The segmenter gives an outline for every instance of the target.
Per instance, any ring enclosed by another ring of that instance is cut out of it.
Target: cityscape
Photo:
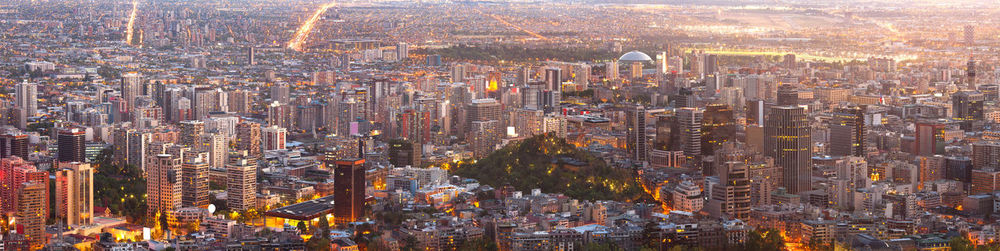
[[[362,0],[5,0],[0,1],[0,250],[165,250],[495,251],[811,250],[947,251],[1000,250],[1000,200],[1000,3],[990,0]]]

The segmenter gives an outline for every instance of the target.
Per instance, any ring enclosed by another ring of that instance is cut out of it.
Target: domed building
[[[637,62],[644,63],[653,61],[651,57],[644,53],[639,51],[634,50],[629,52],[622,55],[619,59],[620,62],[630,63]]]
[[[650,56],[642,52],[633,50],[623,55],[619,58],[619,62],[629,65],[629,77],[634,80],[639,79],[643,77],[643,71],[644,63],[648,63],[653,61]]]

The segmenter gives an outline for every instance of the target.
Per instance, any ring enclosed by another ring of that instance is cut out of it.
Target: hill
[[[577,149],[561,138],[544,134],[510,144],[473,163],[464,163],[451,169],[453,175],[477,179],[482,183],[498,188],[509,184],[518,190],[526,192],[539,187],[544,193],[561,193],[576,199],[587,200],[649,201],[649,196],[643,191],[632,170],[612,168],[603,161],[585,151]]]

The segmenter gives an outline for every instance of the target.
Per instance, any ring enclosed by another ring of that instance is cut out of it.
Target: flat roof
[[[334,208],[334,197],[333,195],[299,203],[275,209],[265,212],[265,216],[269,216],[297,220],[309,220],[332,212]]]

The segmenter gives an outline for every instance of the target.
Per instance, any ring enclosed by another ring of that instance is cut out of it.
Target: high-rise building
[[[475,158],[482,158],[493,152],[498,144],[500,144],[500,130],[499,121],[495,120],[488,120],[486,121],[472,121],[469,125],[470,131],[467,138],[472,148],[473,156]]]
[[[777,91],[777,106],[794,106],[799,105],[799,92],[795,86],[788,84],[784,84],[779,87]]]
[[[783,167],[783,184],[789,193],[796,194],[811,190],[812,168],[812,144],[809,120],[804,108],[793,106],[777,106],[771,108],[771,112],[766,119],[764,130],[764,155],[774,158],[774,164]]]
[[[65,224],[69,226],[90,225],[93,217],[94,199],[94,172],[90,164],[77,162],[60,162],[58,165],[59,169],[55,173],[55,197],[56,217],[64,220]]]
[[[915,137],[913,149],[913,154],[919,156],[930,156],[938,154],[943,154],[944,152],[945,141],[944,136],[945,125],[934,121],[917,121],[916,126]]]
[[[229,111],[239,114],[243,114],[251,112],[251,105],[253,102],[253,97],[250,91],[242,90],[235,90],[228,93],[228,107]]]
[[[988,168],[1000,169],[1000,142],[994,141],[979,141],[972,143],[972,153],[973,167],[976,169],[990,169]]]
[[[721,104],[710,104],[705,109],[703,114],[701,142],[701,154],[706,155],[711,155],[725,142],[736,139],[736,132],[735,117],[732,109],[729,105]]]
[[[285,149],[286,145],[287,129],[275,126],[272,126],[261,129],[261,145],[263,150],[270,150]]]
[[[15,212],[18,208],[18,197],[21,192],[21,188],[20,184],[27,182],[35,182],[42,183],[47,189],[49,186],[49,172],[38,170],[33,164],[17,156],[0,159],[0,174],[5,174],[0,176],[0,212]],[[48,200],[45,200],[46,217],[48,214]]]
[[[976,91],[959,91],[952,95],[952,99],[953,119],[960,121],[969,121],[982,120],[984,117],[984,109],[985,97],[983,94]]]
[[[256,54],[255,47],[251,46],[247,48],[247,59],[248,65],[255,65],[257,64],[256,60],[255,55]]]
[[[749,218],[750,210],[750,196],[751,188],[748,176],[748,169],[745,163],[737,161],[731,161],[722,164],[719,173],[720,184],[713,186],[711,193],[711,198],[708,211],[712,216],[717,217],[725,215],[744,220]]]
[[[196,120],[190,120],[188,121],[181,121],[179,125],[179,129],[180,133],[179,138],[179,144],[187,146],[196,146],[200,141],[200,135],[204,134],[205,127],[204,122]]]
[[[208,133],[200,135],[200,143],[193,149],[195,150],[209,153],[209,162],[210,168],[219,169],[223,168],[229,155],[229,144],[228,139],[224,135],[212,133]]]
[[[40,250],[48,242],[45,230],[45,221],[47,217],[46,210],[48,194],[48,187],[44,183],[36,182],[16,183],[20,188],[17,211],[15,222],[23,229],[23,234],[30,241],[31,250]]]
[[[278,83],[273,85],[272,85],[270,89],[270,93],[271,101],[279,102],[281,104],[286,104],[290,102],[290,86],[286,83]]]
[[[626,148],[627,158],[633,161],[640,163],[648,160],[646,128],[646,108],[640,105],[626,107],[625,114],[625,123],[627,128],[626,135]]]
[[[388,155],[390,163],[398,167],[407,166],[420,167],[422,152],[420,144],[406,140],[399,139],[388,142],[389,146]]]
[[[157,213],[169,213],[182,205],[182,182],[181,159],[170,154],[157,154],[149,157],[150,162],[146,171],[147,177],[147,202],[148,206],[147,213],[148,216],[153,216]]]
[[[702,131],[704,114],[704,110],[698,108],[686,107],[675,110],[675,114],[676,122],[678,123],[679,135],[681,149],[689,160],[701,156]]]
[[[242,122],[236,125],[234,143],[236,150],[247,151],[250,156],[260,157],[261,153],[261,128],[260,124],[252,122]]]
[[[865,107],[849,107],[837,109],[833,114],[833,117],[830,122],[830,127],[829,154],[835,156],[863,156],[864,152],[866,131],[866,125],[864,119]]]
[[[971,171],[971,184],[969,194],[972,195],[992,193],[1000,189],[1000,170],[990,168],[988,169],[977,169]]]
[[[256,177],[257,169],[257,165],[250,160],[242,158],[234,160],[226,166],[227,174],[227,205],[231,210],[238,211],[245,211],[256,207],[256,186],[257,182]]]
[[[181,204],[185,207],[199,207],[206,208],[209,204],[209,169],[210,171],[208,160],[199,156],[194,158],[190,158],[183,163],[181,167],[182,184],[181,185],[182,189]]]
[[[328,159],[327,165],[335,165],[334,188],[334,215],[336,224],[344,224],[356,221],[363,216],[363,205],[365,198],[366,177],[364,167],[365,159],[346,159],[336,160]]]
[[[975,46],[975,26],[971,25],[965,25],[963,28],[963,35],[965,45],[970,47]]]
[[[57,153],[59,162],[87,162],[85,151],[86,151],[85,144],[85,131],[79,128],[65,128],[58,130],[57,139],[58,152]]]
[[[29,158],[28,157],[29,152],[28,148],[29,144],[28,139],[28,135],[21,133],[9,133],[0,135],[0,158],[7,158],[13,156],[17,156],[23,159]]]
[[[15,91],[16,99],[16,107],[20,108],[22,118],[25,118],[34,116],[38,109],[37,84],[33,83],[26,83],[20,83],[16,85],[16,93]]]
[[[141,74],[136,72],[129,72],[123,74],[121,78],[121,96],[124,101],[126,105],[124,110],[129,112],[133,108],[137,97],[141,95],[143,83],[143,79]]]

